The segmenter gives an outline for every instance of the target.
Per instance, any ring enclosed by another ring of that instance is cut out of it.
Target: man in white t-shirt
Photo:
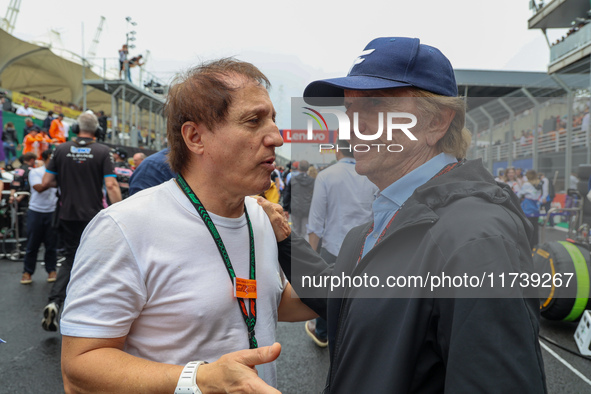
[[[46,251],[44,255],[45,269],[48,275],[47,282],[55,282],[57,275],[56,271],[57,259],[57,232],[52,226],[53,216],[56,206],[57,201],[56,188],[50,188],[47,190],[39,192],[45,170],[45,165],[49,162],[51,155],[51,151],[47,150],[42,153],[44,165],[30,170],[28,177],[30,187],[31,196],[28,207],[27,216],[27,242],[26,253],[24,259],[24,268],[20,283],[23,284],[28,284],[32,283],[32,276],[35,271],[38,252],[42,242]]]
[[[283,143],[275,122],[275,112],[267,91],[270,82],[254,65],[232,59],[222,59],[193,68],[170,88],[166,110],[168,120],[169,164],[177,178],[138,193],[124,201],[100,212],[86,228],[74,263],[61,323],[63,379],[66,391],[204,393],[211,392],[277,393],[274,360],[279,356],[280,346],[274,343],[277,320],[301,321],[317,316],[297,298],[291,297],[291,288],[279,266],[277,246],[271,224],[255,199],[246,196],[259,194],[268,188],[275,158],[274,149]]]
[[[23,106],[18,108],[16,112],[17,115],[28,117],[33,117],[34,115],[32,108],[29,107],[28,103],[25,102]]]

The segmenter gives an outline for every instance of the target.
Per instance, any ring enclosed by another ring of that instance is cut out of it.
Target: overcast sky
[[[24,40],[43,40],[50,28],[59,31],[65,48],[80,54],[83,47],[88,51],[102,14],[106,19],[97,50],[97,56],[116,59],[118,50],[125,41],[125,32],[136,30],[136,47],[131,54],[151,52],[146,69],[166,81],[177,72],[201,61],[224,56],[235,56],[253,63],[269,76],[273,85],[272,98],[279,113],[278,121],[280,128],[289,128],[289,98],[301,95],[306,84],[315,79],[345,75],[353,62],[369,41],[379,36],[407,36],[420,38],[422,42],[439,48],[449,58],[455,69],[473,69],[545,71],[550,52],[540,30],[527,30],[527,21],[532,15],[527,0],[431,0],[297,1],[172,1],[102,0],[98,2],[22,0],[13,35]],[[0,15],[5,15],[9,0],[0,0]],[[138,25],[131,27],[125,19],[129,15]],[[550,32],[551,37],[563,35],[562,31]],[[90,3],[95,6],[88,12]]]

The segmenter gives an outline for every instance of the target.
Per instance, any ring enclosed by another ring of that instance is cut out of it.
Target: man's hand
[[[255,366],[271,362],[277,359],[281,351],[281,344],[275,343],[271,346],[263,347],[256,349],[243,350],[227,354],[221,357],[216,361],[210,364],[201,365],[198,370],[197,377],[197,385],[203,393],[249,393],[276,394],[280,392],[265,383],[258,375]]]
[[[281,205],[272,203],[262,197],[258,197],[257,200],[258,204],[262,207],[269,218],[273,228],[277,241],[280,242],[286,239],[291,233],[291,229],[288,222]]]

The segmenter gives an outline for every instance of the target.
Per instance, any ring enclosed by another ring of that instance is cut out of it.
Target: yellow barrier
[[[56,114],[62,113],[69,118],[76,119],[82,112],[64,106],[40,99],[30,96],[15,92],[13,92],[12,96],[12,100],[14,104],[21,105],[28,103],[30,107],[41,110],[46,111],[52,111]]]

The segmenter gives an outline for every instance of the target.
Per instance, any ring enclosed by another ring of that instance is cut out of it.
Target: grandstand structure
[[[472,70],[455,70],[459,88],[467,98],[467,126],[473,133],[473,143],[469,156],[482,158],[490,171],[496,175],[501,170],[511,167],[541,171],[554,180],[557,189],[567,190],[569,175],[581,165],[591,163],[591,139],[589,131],[589,120],[591,73],[591,26],[589,18],[591,5],[588,0],[551,0],[544,3],[540,0],[531,0],[530,5],[534,15],[528,21],[529,29],[539,29],[546,37],[551,52],[547,72],[523,72]],[[548,39],[548,29],[567,29],[564,37],[553,43]]]
[[[16,107],[26,103],[39,114],[46,114],[50,109],[55,113],[64,113],[67,122],[71,124],[82,111],[90,109],[96,112],[103,111],[110,116],[109,129],[110,143],[114,145],[160,149],[165,141],[166,120],[163,114],[165,86],[152,76],[149,84],[143,84],[141,80],[134,83],[125,79],[119,79],[119,63],[117,59],[86,59],[67,51],[47,45],[40,45],[23,41],[0,29],[0,89],[9,96]]]
[[[588,75],[551,75],[541,72],[525,72],[466,70],[456,70],[456,77],[460,91],[467,97],[467,126],[473,133],[473,144],[469,156],[473,158],[482,158],[489,170],[495,175],[501,170],[511,167],[541,171],[547,174],[558,174],[555,180],[559,188],[577,165],[589,162],[589,135],[582,130],[581,124],[588,98],[579,98],[574,94],[588,87]]]

